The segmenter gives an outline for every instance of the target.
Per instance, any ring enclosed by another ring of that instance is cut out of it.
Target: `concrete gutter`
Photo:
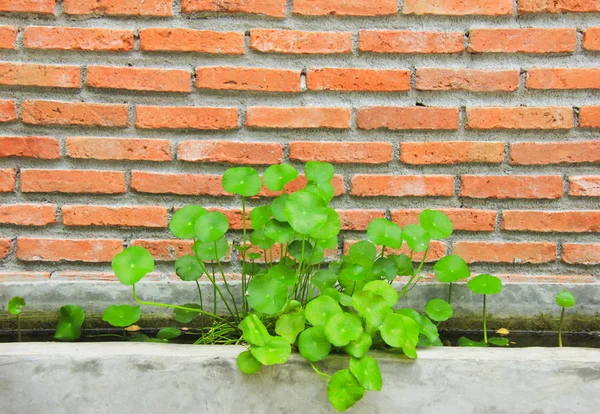
[[[243,347],[229,346],[200,346],[127,343],[105,343],[57,344],[26,343],[22,344],[0,344],[0,412],[5,414],[22,413],[129,413],[237,413],[261,414],[274,413],[335,413],[327,402],[326,385],[297,354],[285,366],[264,367],[258,375],[246,376],[237,370],[236,357]],[[509,413],[513,414],[524,413],[595,413],[600,405],[600,350],[573,348],[486,349],[451,348],[433,348],[420,351],[418,362],[386,354],[376,354],[384,377],[384,387],[382,393],[370,392],[348,413]],[[347,356],[334,356],[319,365],[322,370],[331,373],[347,365]]]

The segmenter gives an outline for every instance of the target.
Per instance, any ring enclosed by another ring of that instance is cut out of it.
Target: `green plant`
[[[559,324],[558,339],[559,347],[563,347],[562,338],[563,325],[564,321],[565,309],[573,307],[576,303],[576,299],[574,295],[569,291],[563,290],[557,294],[555,298],[557,305],[561,307],[561,315]]]
[[[27,302],[21,297],[16,296],[10,299],[7,305],[8,310],[11,314],[16,316],[17,324],[18,342],[21,342],[22,340],[21,332],[20,315],[25,307]]]

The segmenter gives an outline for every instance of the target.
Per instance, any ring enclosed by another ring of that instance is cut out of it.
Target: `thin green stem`
[[[230,289],[229,284],[228,284],[226,275],[224,273],[223,267],[218,256],[219,256],[217,252],[217,243],[218,242],[214,241],[215,253],[216,258],[221,275],[225,286],[227,291],[229,294],[232,300],[237,318],[239,319],[240,317],[235,298],[233,294]]]
[[[22,342],[21,327],[20,319],[20,315],[18,313],[17,316],[17,324],[18,338],[18,342]]]
[[[304,257],[305,247],[305,241],[306,240],[302,239],[301,248],[301,258],[299,263],[296,278],[297,276],[297,280],[294,286],[294,288],[292,292],[292,297],[296,298],[297,299],[296,293],[300,284],[301,271],[302,269]]]
[[[486,296],[488,296],[484,294],[483,297],[483,325],[484,337],[484,341],[486,344],[488,343],[487,332],[486,305]]]
[[[424,264],[427,257],[428,251],[428,247],[424,252],[424,254],[419,266],[413,274],[408,282],[404,287],[400,293],[400,297],[405,296],[410,286],[410,285],[418,275]],[[411,259],[412,257],[412,250],[411,252]]]
[[[127,338],[123,336],[118,334],[100,334],[98,335],[85,335],[85,338],[92,338],[111,337],[116,337],[121,339],[125,339]]]
[[[200,284],[198,280],[198,279],[195,281],[196,283],[199,296],[199,300],[200,308],[203,309],[203,298],[201,289]]]
[[[326,381],[327,381],[333,377],[329,375],[320,371],[315,365],[313,362],[310,362],[310,364],[313,369],[320,377]]]
[[[453,284],[454,283],[450,282],[449,286],[448,303],[451,304],[452,302],[453,285]]]
[[[563,347],[562,339],[563,323],[564,321],[565,307],[562,307],[561,316],[560,320],[559,325],[558,337],[559,347]]]
[[[381,253],[379,257],[382,258],[383,258],[385,253],[386,247],[384,244],[382,247]]]
[[[246,296],[247,285],[247,281],[245,269],[246,257],[246,251],[247,231],[245,198],[246,197],[242,196],[242,215],[243,233],[243,237],[242,248],[243,246],[242,255],[242,308],[243,312],[248,312],[248,306]]]

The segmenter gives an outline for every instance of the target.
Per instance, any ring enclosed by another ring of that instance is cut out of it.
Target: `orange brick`
[[[172,16],[172,0],[64,0],[64,10],[65,14],[76,15],[85,15],[89,14],[110,15],[151,16],[159,17],[162,16]]]
[[[23,136],[25,137],[0,137],[0,158],[7,157],[23,157],[43,159],[60,159],[60,145],[59,140],[55,138],[45,137]]]
[[[167,139],[146,139],[124,138],[101,138],[79,137],[69,137],[66,141],[66,145],[67,155],[72,158],[85,159],[112,160],[129,160],[152,161],[172,161],[170,141]]]
[[[517,107],[513,108],[505,107],[490,107],[488,108],[467,108],[467,128],[487,130],[492,129],[540,129],[545,130],[568,129],[573,128],[574,122],[573,109],[569,107]]]
[[[556,244],[548,242],[471,242],[463,241],[454,244],[452,253],[461,257],[468,263],[484,262],[489,263],[523,263],[536,264],[552,262],[556,260]]]
[[[170,262],[175,261],[179,258],[186,255],[193,255],[193,241],[189,240],[133,240],[131,244],[133,246],[141,246],[151,253],[155,261],[164,262]]]
[[[56,4],[56,0],[0,0],[0,12],[30,13],[45,14],[49,15],[54,14],[54,9]]]
[[[600,264],[600,244],[585,244],[563,243],[562,248],[562,261],[569,264],[597,265]]]
[[[404,92],[410,90],[410,71],[393,69],[388,70],[380,69],[336,68],[311,68],[307,74],[307,89],[312,90],[322,91],[320,90],[345,92],[354,91],[377,92]]]
[[[31,86],[61,88],[80,88],[81,84],[81,70],[79,66],[40,65],[34,64],[4,63],[0,63],[0,85],[19,86]]]
[[[188,140],[180,143],[178,147],[178,159],[184,161],[238,164],[277,164],[282,162],[283,152],[283,146],[279,143],[216,141]]]
[[[26,124],[41,125],[70,125],[104,127],[125,127],[129,125],[129,111],[127,105],[115,104],[99,104],[72,102],[66,102],[35,100],[22,101],[22,122]]]
[[[4,100],[0,99],[0,123],[15,122],[17,119],[17,110],[15,101],[9,100]]]
[[[462,53],[464,50],[464,36],[462,32],[423,32],[400,30],[391,31],[387,30],[361,30],[359,33],[359,52],[386,53],[421,54],[431,54]]]
[[[238,113],[238,108],[196,107],[172,107],[150,106],[137,106],[135,127],[145,129],[186,129],[209,130],[222,130],[235,129],[239,128]]]
[[[392,144],[385,142],[324,142],[302,141],[289,142],[289,159],[307,162],[312,160],[340,164],[382,164],[392,161]]]
[[[583,38],[583,48],[590,51],[600,51],[600,27],[592,27],[585,30]]]
[[[579,126],[582,128],[600,128],[600,106],[588,106],[580,108],[579,119]]]
[[[16,45],[18,31],[18,27],[14,26],[0,26],[0,49],[16,49],[17,43]]]
[[[12,169],[0,169],[0,193],[14,192],[16,184],[16,170]]]
[[[568,178],[569,182],[569,195],[572,196],[600,197],[600,176],[571,176]]]
[[[357,128],[365,130],[383,128],[391,130],[456,130],[459,126],[459,112],[457,108],[414,107],[362,107],[358,109],[357,118]]]
[[[582,233],[591,232],[596,233],[600,232],[600,211],[522,211],[516,210],[506,211],[503,211],[503,217],[501,229],[509,231],[524,231],[550,233],[552,232],[571,233]]]
[[[183,13],[206,12],[239,13],[260,14],[271,17],[282,18],[286,16],[286,0],[229,0],[225,1],[221,0],[182,0],[181,7]]]
[[[529,69],[527,72],[527,78],[526,87],[530,89],[600,89],[600,69],[596,68],[576,69],[563,69],[539,68],[537,69]]]
[[[351,112],[350,108],[320,107],[249,107],[247,110],[246,123],[247,127],[262,128],[294,129],[315,128],[347,129],[350,128],[351,116]]]
[[[50,273],[46,272],[17,272],[13,273],[0,273],[0,282],[20,282],[27,281],[25,282],[48,281],[50,278]]]
[[[270,92],[300,92],[300,82],[301,70],[295,70],[272,69],[256,68],[232,67],[217,66],[219,67],[200,67],[196,68],[196,87],[201,89],[222,90],[240,90]]]
[[[438,241],[431,241],[425,262],[426,263],[431,263],[440,259],[446,255],[447,248],[445,243]],[[394,249],[386,248],[386,254],[410,254],[410,248],[405,244],[399,249]],[[359,241],[356,240],[345,240],[343,248],[343,253],[348,254],[351,247]],[[424,256],[424,252],[414,252],[413,257],[413,262],[420,262]],[[381,246],[376,246],[378,252],[381,252]]]
[[[495,232],[497,214],[495,210],[485,210],[458,208],[448,209],[444,208],[440,209],[436,209],[446,214],[452,220],[454,231],[491,232]],[[412,224],[419,224],[419,215],[424,209],[404,209],[400,210],[391,210],[391,220],[402,227]]]
[[[122,30],[95,28],[57,27],[31,26],[25,28],[24,33],[24,44],[26,48],[33,49],[60,50],[91,51],[108,51],[123,52],[133,50],[134,44],[134,34],[132,30]]]
[[[563,275],[534,275],[526,274],[522,275],[516,274],[497,274],[497,277],[509,283],[523,283],[566,284],[596,283],[595,277],[591,275],[577,275],[573,274]]]
[[[297,179],[291,182],[285,186],[285,191],[289,194],[300,190],[305,188],[307,184],[307,180],[305,175],[301,174]],[[331,182],[334,190],[334,196],[339,196],[345,194],[345,188],[343,176],[336,174],[333,178]],[[275,197],[282,194],[284,191],[278,191],[278,192],[269,190],[264,187],[258,195],[260,197]]]
[[[366,230],[369,224],[374,220],[378,218],[385,218],[385,210],[337,210],[341,223],[341,230],[352,231]]]
[[[596,163],[600,162],[600,139],[593,141],[546,142],[523,142],[510,144],[510,164],[521,165],[537,165],[560,164],[587,163]]]
[[[22,226],[44,226],[56,223],[56,205],[52,204],[14,204],[12,205],[0,205],[0,224],[8,224]]]
[[[166,207],[152,206],[118,207],[82,205],[62,206],[62,215],[64,226],[100,226],[135,227],[158,228],[166,228],[168,223],[167,215],[167,211]]]
[[[52,272],[52,281],[84,281],[115,282],[119,282],[114,272],[75,271],[61,271],[57,272]],[[157,273],[150,273],[143,278],[145,282]]]
[[[502,163],[504,159],[504,142],[470,141],[457,141],[453,142],[443,141],[438,142],[400,142],[400,159],[403,163],[419,165],[436,164],[480,163]]]
[[[193,195],[226,196],[232,196],[222,188],[222,179],[220,175],[192,174],[164,173],[160,173],[137,171],[133,170],[131,177],[131,189],[135,191],[143,193],[162,194]]]
[[[518,13],[565,13],[588,12],[600,12],[600,4],[595,0],[518,0]]]
[[[17,238],[17,259],[24,261],[59,262],[58,261],[100,263],[111,262],[114,256],[122,251],[123,247],[123,240],[109,239],[60,239],[38,238]]]
[[[416,84],[415,88],[418,90],[441,91],[459,90],[481,92],[513,92],[519,89],[520,70],[507,70],[499,71],[467,69],[450,69],[428,68],[417,68]]]
[[[125,174],[119,171],[81,170],[52,170],[30,169],[23,169],[21,172],[21,191],[25,193],[69,193],[92,194],[120,194],[125,192]]]
[[[8,257],[11,251],[12,245],[12,241],[13,240],[9,239],[0,238],[0,261],[6,259],[4,258]]]
[[[460,197],[479,198],[510,199],[558,199],[562,197],[564,192],[564,187],[561,175],[536,176],[526,175],[494,176],[472,175],[462,175]]]
[[[263,29],[254,29],[250,31],[250,47],[254,50],[267,53],[302,54],[347,54],[351,53],[352,47],[352,32],[312,32],[289,30]]]
[[[418,197],[435,196],[446,197],[450,197],[454,195],[454,177],[447,175],[404,175],[400,176],[382,175],[359,175],[352,176],[351,185],[351,195],[355,196],[366,197],[386,196],[395,197],[405,197],[409,196]]]
[[[140,49],[143,51],[158,51],[189,52],[217,54],[228,54],[239,55],[244,54],[244,32],[221,32],[201,30],[195,30],[176,28],[150,28],[140,30]]]
[[[191,92],[191,76],[190,72],[182,70],[169,70],[146,68],[95,66],[88,66],[86,85],[95,88],[118,89],[140,91],[165,92]]]
[[[403,14],[426,15],[451,15],[455,16],[472,15],[503,16],[512,15],[513,11],[513,4],[512,0],[479,0],[475,1],[453,0],[404,0]]]
[[[515,28],[513,29],[472,29],[470,33],[468,51],[472,53],[529,53],[533,54],[556,53],[570,53],[575,51],[576,43],[576,29],[572,28],[558,29],[526,28]]]
[[[398,11],[398,7],[397,0],[355,0],[351,1],[343,0],[294,0],[292,12],[295,14],[306,16],[325,16],[329,15],[346,16],[388,16],[395,15]]]

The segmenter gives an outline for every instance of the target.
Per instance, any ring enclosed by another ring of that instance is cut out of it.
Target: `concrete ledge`
[[[236,358],[243,347],[225,346],[197,346],[127,343],[27,344],[0,344],[0,412],[8,414],[19,413],[132,413],[252,413],[335,413],[327,402],[326,385],[302,358],[295,354],[285,366],[264,367],[258,375],[246,376],[237,371]],[[568,348],[490,349],[434,348],[419,351],[419,360],[413,361],[387,354],[376,354],[385,380],[382,393],[369,392],[349,413],[390,413],[395,412],[418,413],[594,413],[600,405],[600,352],[594,349]],[[319,365],[323,370],[330,373],[347,365],[347,356],[334,356]]]

